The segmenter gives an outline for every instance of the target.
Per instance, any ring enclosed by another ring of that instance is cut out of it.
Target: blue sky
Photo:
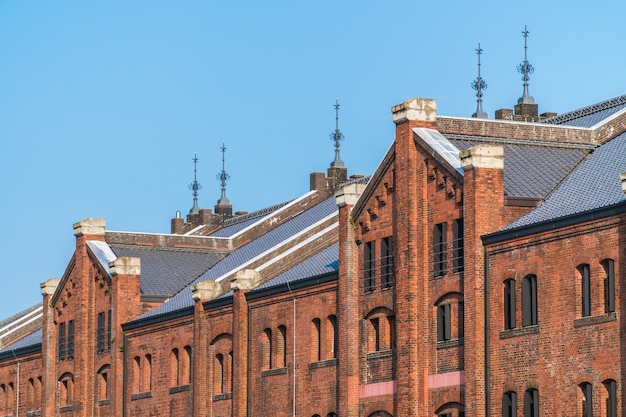
[[[335,155],[329,136],[335,126],[333,103],[340,99],[341,156],[351,174],[372,174],[394,137],[390,107],[413,97],[436,98],[440,115],[471,116],[477,103],[470,85],[476,76],[476,44],[483,46],[482,75],[488,85],[482,106],[492,119],[495,109],[512,108],[522,93],[522,80],[515,67],[523,61],[523,26],[530,30],[528,58],[535,69],[529,88],[541,111],[565,112],[626,93],[624,86],[625,64],[623,22],[626,6],[623,1],[584,2],[420,1],[367,2],[359,1],[221,1],[30,1],[4,0],[0,6],[0,319],[40,302],[39,282],[62,275],[74,249],[73,223],[87,217],[105,217],[108,229],[167,233],[177,209],[186,215],[193,203],[188,186],[193,179],[193,154],[199,154],[198,178],[203,187],[199,199],[200,207],[212,208],[221,194],[216,176],[221,168],[220,143],[227,145],[226,169],[231,176],[226,193],[235,210],[256,210],[308,192],[310,172],[326,170]]]

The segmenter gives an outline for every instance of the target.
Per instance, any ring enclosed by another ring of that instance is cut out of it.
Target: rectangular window
[[[364,290],[367,292],[372,292],[375,288],[375,272],[374,268],[375,264],[375,242],[371,241],[364,244],[364,261],[363,265],[364,271]]]
[[[591,290],[590,273],[590,269],[589,265],[585,264],[579,267],[581,275],[582,289],[582,316],[591,316]]]
[[[610,313],[615,311],[615,291],[614,268],[614,260],[608,259],[602,262],[605,272],[604,287],[605,309],[605,313]]]
[[[453,273],[464,272],[464,236],[463,219],[458,219],[453,222]]]
[[[438,277],[442,276],[446,274],[446,235],[447,223],[439,223],[434,226],[434,239],[433,243],[434,255],[434,276]]]
[[[381,244],[381,286],[383,289],[392,287],[394,279],[393,254],[393,250],[392,237],[387,237],[382,239]]]
[[[437,307],[437,340],[440,341],[450,340],[450,304],[444,304]]]
[[[511,279],[507,279],[504,284],[504,325],[505,329],[514,329],[516,326],[516,311],[515,288],[515,280]]]
[[[97,325],[96,336],[97,342],[96,344],[97,352],[100,353],[104,352],[105,340],[105,312],[99,312],[97,319]]]
[[[112,337],[112,311],[108,309],[107,315],[107,319],[106,336],[105,334],[106,340],[106,346],[108,351],[112,350],[111,349]]]
[[[65,324],[64,322],[59,324],[58,345],[58,359],[63,361],[66,357],[66,322]]]
[[[73,359],[74,357],[74,320],[69,320],[68,322],[67,337],[67,358],[69,359]]]

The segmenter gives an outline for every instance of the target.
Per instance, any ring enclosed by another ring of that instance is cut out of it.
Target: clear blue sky
[[[626,93],[624,86],[626,2],[620,1],[529,1],[525,2],[471,1],[268,1],[35,1],[3,0],[0,9],[0,319],[40,302],[39,282],[62,275],[74,249],[73,223],[87,217],[104,217],[110,230],[169,232],[170,220],[178,209],[185,215],[193,203],[188,186],[193,178],[192,154],[198,152],[201,207],[212,208],[220,194],[216,175],[221,168],[220,145],[227,144],[226,168],[231,177],[226,193],[236,210],[256,210],[308,192],[310,171],[325,171],[335,155],[329,135],[334,129],[334,100],[340,98],[340,129],[345,136],[340,153],[350,173],[372,174],[394,137],[390,107],[412,97],[436,98],[440,115],[471,116],[477,102],[469,83],[476,78],[476,43],[483,45],[482,74],[488,85],[484,98],[484,109],[492,119],[495,109],[512,107],[522,92],[522,80],[515,67],[523,61],[523,25],[529,24],[529,60],[535,68],[529,87],[541,111],[564,112]]]

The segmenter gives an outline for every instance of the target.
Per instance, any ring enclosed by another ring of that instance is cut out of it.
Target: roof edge
[[[194,306],[192,306],[156,315],[138,319],[122,324],[122,328],[124,331],[131,330],[150,325],[174,319],[187,316],[194,314]]]

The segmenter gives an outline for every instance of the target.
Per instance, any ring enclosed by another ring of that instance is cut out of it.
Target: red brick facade
[[[504,151],[499,144],[482,144],[460,153],[457,167],[435,150],[420,132],[467,133],[525,139],[599,143],[609,139],[603,126],[590,130],[536,124],[437,117],[435,100],[413,99],[391,109],[396,127],[396,140],[367,184],[357,182],[341,187],[318,172],[311,175],[311,188],[319,191],[230,240],[178,235],[159,236],[105,232],[104,221],[90,218],[75,225],[76,249],[62,278],[42,284],[44,310],[41,343],[0,354],[0,416],[245,416],[366,417],[389,416],[504,416],[510,403],[515,416],[530,415],[532,406],[543,416],[581,416],[591,408],[594,416],[615,417],[626,407],[622,362],[626,350],[621,315],[626,303],[621,291],[621,271],[626,270],[626,215],[623,210],[517,234],[497,231],[540,205],[539,199],[517,200],[505,196]],[[203,281],[192,287],[193,306],[150,318],[141,315],[162,303],[141,298],[141,265],[139,258],[119,257],[104,268],[87,249],[87,241],[118,242],[130,245],[206,248],[235,250],[328,197],[328,191],[335,191],[338,215],[320,222],[288,245],[278,246],[221,281]],[[339,246],[337,272],[258,290],[259,286],[337,241]],[[622,116],[610,120],[614,128]]]

